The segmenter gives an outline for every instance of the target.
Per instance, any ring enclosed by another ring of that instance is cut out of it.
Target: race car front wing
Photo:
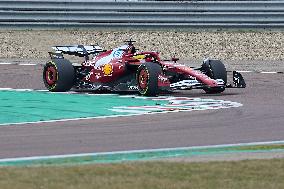
[[[233,88],[244,88],[247,86],[243,77],[239,72],[235,71],[233,71],[233,83],[227,84],[221,79],[217,79],[215,80],[217,83],[218,87]],[[184,80],[180,81],[170,84],[170,88],[173,89],[179,89],[183,90],[190,89],[202,89],[204,86],[204,84],[197,80]]]

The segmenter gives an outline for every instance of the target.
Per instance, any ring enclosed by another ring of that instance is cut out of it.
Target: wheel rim
[[[142,69],[139,73],[138,78],[138,82],[139,88],[142,92],[143,91],[147,90],[149,77],[148,71],[144,69]]]
[[[55,84],[57,80],[57,70],[52,66],[50,66],[46,69],[45,74],[45,78],[48,85],[50,85],[50,86]]]

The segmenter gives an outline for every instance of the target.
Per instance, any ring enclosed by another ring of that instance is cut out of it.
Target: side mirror
[[[180,58],[175,58],[174,56],[171,60],[176,63],[179,59]]]

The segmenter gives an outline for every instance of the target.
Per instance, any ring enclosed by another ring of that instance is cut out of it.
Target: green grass
[[[133,163],[111,164],[104,164],[72,166],[36,167],[0,167],[0,189],[9,189],[51,189],[55,188],[66,189],[73,189],[78,188],[89,189],[93,188],[136,189],[155,188],[159,189],[176,188],[184,188],[237,189],[284,189],[284,159],[273,159],[271,160],[251,160],[231,162],[185,163],[187,162],[145,162]]]

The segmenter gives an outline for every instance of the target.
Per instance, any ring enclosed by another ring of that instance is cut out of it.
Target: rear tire
[[[69,90],[73,87],[75,78],[75,73],[74,68],[70,61],[69,61],[65,59],[54,59],[46,63],[43,70],[43,80],[46,87],[49,91],[56,92],[64,92]]]
[[[206,64],[202,66],[207,76],[208,75],[210,78],[215,79],[221,79],[224,81],[224,85],[226,85],[227,81],[227,74],[225,66],[220,60],[209,60],[209,62],[203,64]],[[219,93],[223,92],[225,90],[225,86],[222,87],[206,88],[204,88],[204,90],[205,92],[210,94]]]
[[[137,82],[138,90],[141,95],[150,96],[155,96],[159,93],[158,82],[158,77],[161,72],[162,74],[162,69],[160,65],[156,63],[148,62],[150,63],[146,63],[142,64],[138,67],[136,79],[137,79]]]

